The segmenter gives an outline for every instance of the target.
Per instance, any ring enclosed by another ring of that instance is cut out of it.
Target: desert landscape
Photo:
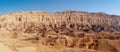
[[[120,52],[120,16],[114,15],[110,15],[102,12],[94,13],[79,11],[75,11],[65,10],[67,11],[60,12],[56,12],[52,13],[39,11],[27,12],[26,11],[22,12],[10,13],[2,15],[0,15],[0,52]]]

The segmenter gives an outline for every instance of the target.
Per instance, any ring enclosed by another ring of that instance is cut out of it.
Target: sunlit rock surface
[[[100,13],[93,13],[77,11],[68,11],[52,13],[45,12],[39,11],[35,11],[33,12],[21,12],[6,14],[0,16],[0,51],[3,50],[2,52],[120,52],[120,16],[115,15],[111,15],[99,12]]]

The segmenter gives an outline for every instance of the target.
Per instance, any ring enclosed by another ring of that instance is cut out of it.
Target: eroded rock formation
[[[19,42],[20,41],[30,42],[30,45],[31,43],[33,47],[29,47],[21,46],[25,48],[26,49],[20,49],[20,51],[22,50],[26,51],[29,49],[33,49],[31,50],[35,51],[39,50],[40,47],[38,46],[48,45],[46,46],[51,46],[59,48],[63,47],[67,49],[68,48],[73,48],[80,49],[78,48],[90,49],[97,50],[105,52],[120,52],[120,47],[119,43],[120,37],[120,16],[106,14],[104,13],[90,13],[86,12],[72,11],[68,11],[52,13],[43,12],[39,12],[35,11],[37,12],[21,12],[13,13],[2,15],[0,17],[0,38],[10,38],[15,39]],[[15,50],[19,51],[19,49],[16,49],[20,46],[18,44],[16,45],[12,45],[13,47],[15,46],[19,46],[14,48]],[[107,50],[102,49],[100,48],[106,48]],[[2,40],[0,40],[0,42],[5,42]],[[117,47],[116,45],[114,46],[113,44],[117,44]],[[38,47],[34,48],[32,48],[36,46]],[[64,52],[66,50],[61,50]],[[113,42],[115,43],[110,43]],[[38,45],[41,44],[43,45]],[[51,52],[53,52],[52,50]],[[105,43],[106,42],[108,43]],[[106,45],[107,44],[109,45]]]

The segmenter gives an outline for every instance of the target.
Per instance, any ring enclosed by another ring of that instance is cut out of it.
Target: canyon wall
[[[97,13],[93,13],[77,11],[68,11],[52,13],[37,11],[33,11],[35,12],[21,12],[6,14],[0,16],[0,38],[6,38],[7,38],[5,41],[2,41],[4,40],[0,39],[0,42],[5,42],[9,41],[8,38],[12,39],[14,39],[19,42],[21,43],[16,45],[17,42],[16,42],[14,46],[11,41],[10,45],[13,45],[10,47],[15,47],[16,50],[22,43],[21,42],[21,41],[30,42],[30,44],[34,44],[35,47],[37,44],[37,48],[44,45],[51,46],[59,48],[62,47],[66,48],[71,48],[72,51],[72,47],[75,52],[75,48],[77,49],[82,48],[87,49],[91,49],[106,52],[120,52],[120,40],[120,16],[115,15],[111,15],[104,13],[101,12]],[[5,44],[9,46],[9,44],[10,43]],[[65,51],[67,52],[67,51],[69,52],[69,50]],[[38,45],[41,44],[43,45]],[[17,45],[18,47],[16,47]],[[107,50],[104,50],[105,49]]]

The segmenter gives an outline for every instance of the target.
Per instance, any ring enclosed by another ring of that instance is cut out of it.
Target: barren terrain
[[[120,16],[115,15],[111,15],[104,13],[100,12],[96,13],[83,12],[79,11],[68,11],[52,13],[37,11],[33,11],[35,12],[18,12],[14,13],[6,14],[0,16],[0,52],[120,52]]]

